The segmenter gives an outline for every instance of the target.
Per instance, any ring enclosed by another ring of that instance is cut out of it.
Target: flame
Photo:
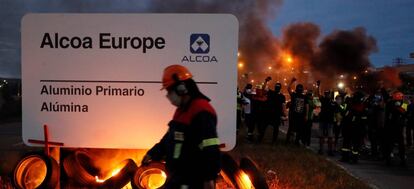
[[[288,63],[292,63],[293,61],[292,57],[288,56],[286,59],[286,60]]]
[[[110,178],[115,176],[121,171],[122,167],[119,167],[115,169],[109,174],[110,176],[105,177],[107,178],[101,179],[100,180],[99,176],[95,176],[95,179],[97,183],[101,183],[106,182],[104,181]]]
[[[149,181],[148,184],[148,188],[151,189],[155,189],[161,187],[166,181],[166,174],[163,172],[160,173],[162,174],[154,174],[150,175]]]
[[[144,188],[153,189],[159,188],[165,184],[167,177],[166,173],[164,171],[156,169],[150,169],[146,171],[141,175],[140,185],[145,186]]]
[[[111,172],[111,177],[115,176],[120,172],[122,168],[118,168],[114,170]]]
[[[254,187],[250,178],[249,175],[247,175],[244,171],[240,171],[237,176],[237,181],[239,185],[243,189],[254,189]]]
[[[288,63],[289,63],[289,64],[293,62],[293,58],[291,54],[287,52],[286,52],[282,54],[282,60],[283,60]]]
[[[95,176],[95,179],[97,183],[102,183],[106,180],[102,179],[101,179],[97,176]]]

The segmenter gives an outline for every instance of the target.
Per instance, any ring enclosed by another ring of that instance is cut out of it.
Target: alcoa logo
[[[189,48],[191,53],[196,55],[192,55],[184,56],[181,61],[182,62],[193,63],[203,63],[218,62],[217,58],[214,56],[207,55],[210,51],[210,35],[208,34],[196,33],[198,34],[191,34],[190,37],[190,43]]]
[[[192,34],[190,37],[190,52],[194,54],[205,54],[209,52],[210,48],[209,49],[210,43],[210,36],[207,34]]]

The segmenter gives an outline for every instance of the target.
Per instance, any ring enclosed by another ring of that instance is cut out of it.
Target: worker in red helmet
[[[206,189],[215,187],[215,180],[220,170],[220,158],[219,141],[216,128],[217,118],[215,110],[209,103],[210,99],[200,92],[190,72],[186,67],[179,65],[172,65],[165,68],[162,80],[162,91],[164,88],[167,92],[166,98],[177,108],[172,120],[168,124],[169,128],[167,132],[160,141],[151,148],[144,157],[142,161],[143,166],[151,161],[160,161],[164,160],[166,163],[167,175],[166,188]]]
[[[386,109],[386,116],[385,133],[390,134],[386,139],[384,150],[384,155],[387,165],[390,165],[392,162],[392,156],[391,156],[393,149],[395,143],[397,143],[399,152],[400,161],[400,165],[405,166],[406,164],[406,159],[404,141],[403,131],[405,126],[406,118],[406,110],[402,107],[403,101],[403,93],[397,91],[392,94],[392,100],[387,104]]]

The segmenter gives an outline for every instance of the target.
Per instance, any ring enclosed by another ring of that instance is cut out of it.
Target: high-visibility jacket
[[[220,170],[220,157],[219,142],[216,129],[217,119],[215,111],[206,98],[198,98],[192,100],[187,107],[177,108],[173,118],[169,123],[169,128],[167,132],[163,137],[160,142],[155,145],[148,153],[154,160],[159,160],[164,159],[166,162],[166,166],[168,177],[167,186],[172,186],[172,188],[184,186],[188,186],[191,188],[196,188],[205,181],[214,180],[217,176]]]

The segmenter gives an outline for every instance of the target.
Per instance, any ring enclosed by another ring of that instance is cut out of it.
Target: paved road
[[[397,157],[395,161],[394,161],[396,165],[386,166],[384,161],[378,161],[370,160],[366,157],[362,156],[360,161],[356,164],[345,163],[339,161],[340,157],[340,154],[336,154],[334,157],[326,156],[326,160],[327,159],[335,163],[344,169],[349,173],[355,177],[368,183],[372,188],[387,189],[410,189],[414,188],[414,149],[409,149],[407,154],[408,158],[406,167],[402,167],[398,165],[399,161]],[[319,140],[315,134],[317,132],[318,124],[314,124],[312,130],[312,141],[309,149],[317,153],[319,146]],[[281,128],[282,132],[287,132],[287,126],[282,126]]]

